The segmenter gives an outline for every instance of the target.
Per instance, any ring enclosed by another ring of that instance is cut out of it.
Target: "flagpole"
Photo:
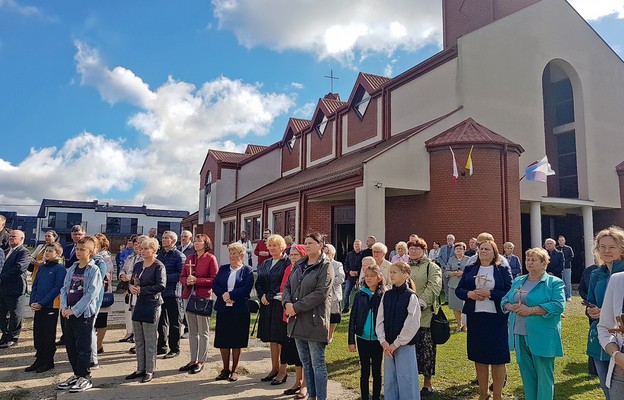
[[[526,174],[524,174],[519,180],[519,182],[523,180],[526,176]]]

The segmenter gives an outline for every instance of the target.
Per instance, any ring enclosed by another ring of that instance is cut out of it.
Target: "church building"
[[[429,243],[444,240],[448,232],[465,241],[485,230],[493,234],[502,252],[502,242],[515,242],[517,254],[529,247],[541,245],[546,237],[564,236],[577,253],[573,274],[577,279],[585,265],[593,264],[592,239],[595,232],[612,224],[624,225],[621,207],[624,196],[624,62],[565,0],[442,0],[444,43],[442,51],[392,79],[360,72],[347,99],[331,92],[320,99],[310,120],[290,118],[280,141],[268,147],[251,145],[241,154],[210,150],[201,171],[198,229],[212,234],[216,256],[225,263],[228,245],[244,229],[255,242],[266,228],[301,242],[308,231],[324,232],[338,250],[338,259],[350,250],[353,240],[371,235],[390,246],[416,232]],[[525,168],[546,155],[555,173],[544,183],[523,179]],[[470,154],[472,173],[466,166]]]

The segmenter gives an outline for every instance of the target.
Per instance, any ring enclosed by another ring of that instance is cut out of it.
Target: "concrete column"
[[[541,211],[541,202],[530,202],[530,215],[531,237],[531,247],[542,247],[542,240]]]
[[[385,188],[382,187],[378,188],[374,186],[375,182],[370,182],[364,181],[364,186],[355,189],[356,213],[356,238],[361,239],[364,243],[367,236],[374,235],[378,241],[385,242]]]
[[[593,221],[593,215],[591,206],[582,206],[583,226],[584,241],[585,259],[585,267],[594,264],[593,249],[594,230]]]

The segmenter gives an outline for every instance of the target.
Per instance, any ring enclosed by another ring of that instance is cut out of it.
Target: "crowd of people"
[[[202,373],[209,352],[211,315],[217,314],[213,346],[219,350],[223,365],[215,380],[238,381],[241,351],[249,345],[251,313],[258,311],[257,338],[269,345],[271,363],[262,381],[277,386],[287,382],[289,365],[295,365],[296,376],[292,385],[283,392],[297,399],[326,400],[328,373],[324,355],[338,325],[348,315],[348,351],[358,353],[360,364],[360,390],[362,399],[380,399],[382,387],[385,399],[418,399],[434,393],[437,342],[431,322],[440,305],[447,303],[455,317],[457,332],[466,332],[467,359],[474,362],[480,400],[502,398],[511,351],[515,352],[526,399],[553,399],[555,358],[563,356],[560,321],[571,295],[567,277],[574,254],[561,235],[558,240],[546,239],[543,247],[526,250],[524,269],[512,243],[504,243],[502,253],[491,234],[485,232],[462,243],[449,233],[444,246],[435,241],[432,248],[415,234],[397,244],[390,254],[386,245],[369,236],[364,243],[356,239],[343,264],[335,260],[336,249],[318,232],[307,233],[301,245],[267,230],[254,249],[246,235],[228,246],[228,262],[220,265],[212,251],[212,240],[206,235],[183,231],[180,237],[173,231],[162,232],[161,242],[153,235],[132,236],[117,258],[118,291],[125,292],[126,335],[119,341],[135,344],[129,351],[136,355],[136,370],[125,378],[149,383],[155,375],[157,357],[178,358],[182,333],[187,331],[191,359],[178,370],[192,374]],[[26,301],[34,312],[34,362],[24,371],[40,373],[53,369],[56,345],[64,345],[74,374],[56,388],[76,393],[92,388],[91,371],[99,367],[97,356],[102,353],[115,271],[108,238],[102,234],[87,236],[79,224],[71,229],[72,242],[63,248],[55,231],[46,232],[45,241],[31,253],[23,244],[25,234],[17,229],[9,232],[6,251],[0,251],[0,348],[14,347],[19,340]],[[597,264],[585,271],[579,291],[585,302],[590,326],[587,345],[590,369],[596,372],[607,399],[624,398],[624,361],[622,333],[624,329],[624,273],[624,234],[622,228],[612,227],[597,233],[594,250]],[[26,272],[32,273],[31,297],[26,297]],[[252,252],[261,260],[254,275],[250,263]],[[56,342],[56,326],[60,315],[62,337]],[[422,388],[415,378],[423,374]],[[254,287],[258,301],[251,297]]]

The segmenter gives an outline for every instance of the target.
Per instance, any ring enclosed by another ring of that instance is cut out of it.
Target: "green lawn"
[[[585,353],[588,324],[580,298],[574,295],[572,303],[568,301],[562,330],[565,356],[557,359],[555,370],[555,399],[576,399],[581,400],[604,399],[597,378],[591,377],[587,374],[587,357]],[[466,333],[453,333],[450,340],[445,344],[437,348],[436,374],[433,381],[435,392],[429,399],[478,399],[477,387],[468,384],[475,377],[474,364],[466,359]],[[337,328],[334,342],[327,347],[326,356],[330,377],[339,381],[347,387],[359,391],[359,367],[357,353],[348,353],[347,342],[348,314]],[[513,352],[512,361],[508,366],[508,382],[503,394],[506,399],[523,399],[522,383]],[[449,309],[445,308],[446,317],[451,319],[453,314]],[[455,326],[453,319],[451,325],[452,332]],[[420,382],[422,386],[422,376]]]

